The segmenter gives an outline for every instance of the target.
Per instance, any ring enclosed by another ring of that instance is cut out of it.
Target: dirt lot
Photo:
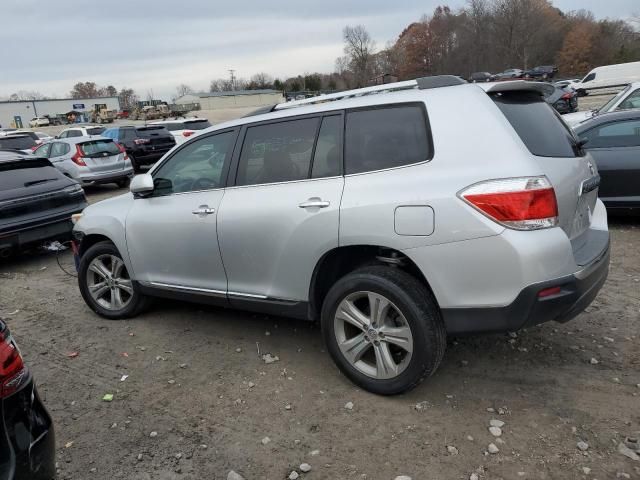
[[[84,305],[74,279],[59,269],[54,254],[34,252],[0,263],[0,313],[14,333],[56,425],[60,479],[225,479],[232,468],[248,479],[284,479],[304,461],[313,468],[300,479],[392,479],[401,474],[417,479],[468,479],[474,471],[482,479],[640,479],[640,463],[618,453],[618,445],[627,438],[640,436],[640,219],[611,219],[612,260],[610,277],[594,304],[570,324],[546,324],[511,336],[503,335],[450,340],[445,360],[435,376],[407,395],[384,399],[357,389],[341,375],[324,350],[318,327],[304,322],[168,301],[158,301],[153,309],[135,320],[110,322],[99,318]],[[91,202],[123,192],[110,185],[88,190]],[[492,418],[505,422],[500,438],[493,437],[487,429]],[[257,353],[277,354],[279,362],[266,365]],[[73,271],[71,254],[60,255],[62,266]],[[486,453],[490,442],[500,449],[495,455]],[[581,440],[589,445],[584,453],[576,447]],[[106,393],[114,394],[112,403],[101,400]]]

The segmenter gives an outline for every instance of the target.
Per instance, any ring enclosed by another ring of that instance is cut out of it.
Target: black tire
[[[577,93],[578,97],[582,97],[587,96],[587,92],[583,89],[578,89],[576,93]]]
[[[337,281],[329,291],[323,303],[321,318],[323,336],[330,354],[341,371],[355,384],[370,392],[383,395],[394,395],[413,389],[426,378],[434,373],[442,360],[446,346],[446,332],[439,308],[430,291],[414,277],[404,271],[394,267],[380,266],[369,266],[352,272]],[[346,359],[340,350],[334,326],[334,319],[338,305],[349,295],[359,291],[373,292],[384,296],[394,304],[406,319],[413,338],[413,352],[404,370],[394,378],[380,379],[367,375],[356,368]]]
[[[116,181],[116,183],[119,188],[124,188],[128,186],[130,182],[130,180],[127,176],[127,178],[119,179],[121,180]]]
[[[87,271],[92,260],[101,255],[112,255],[122,259],[122,257],[113,243],[107,241],[103,241],[95,244],[89,248],[81,258],[79,268],[78,279],[79,289],[84,300],[91,309],[104,318],[111,320],[116,320],[134,317],[147,308],[150,302],[149,298],[141,293],[138,283],[132,280],[133,293],[129,302],[121,310],[110,310],[105,308],[94,300],[89,292],[89,288],[87,284]]]

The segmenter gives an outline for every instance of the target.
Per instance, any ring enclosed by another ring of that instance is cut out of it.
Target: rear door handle
[[[191,212],[196,215],[209,215],[215,213],[215,209],[211,208],[206,205],[202,205],[195,209]]]
[[[301,208],[325,208],[331,205],[329,201],[324,201],[319,198],[312,198],[307,201],[299,204],[300,209]]]

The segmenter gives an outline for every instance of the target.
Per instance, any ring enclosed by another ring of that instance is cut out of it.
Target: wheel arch
[[[422,271],[412,259],[397,249],[384,246],[363,244],[337,247],[325,253],[317,262],[312,275],[309,290],[309,317],[313,320],[319,319],[323,301],[332,285],[340,278],[352,271],[364,266],[375,265],[387,265],[391,268],[399,268],[409,273],[416,278],[430,291],[434,298],[433,291],[427,279]]]

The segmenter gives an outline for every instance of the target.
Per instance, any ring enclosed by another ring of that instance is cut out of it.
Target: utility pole
[[[229,69],[231,84],[231,89],[234,90],[235,90],[235,70],[233,69]]]

